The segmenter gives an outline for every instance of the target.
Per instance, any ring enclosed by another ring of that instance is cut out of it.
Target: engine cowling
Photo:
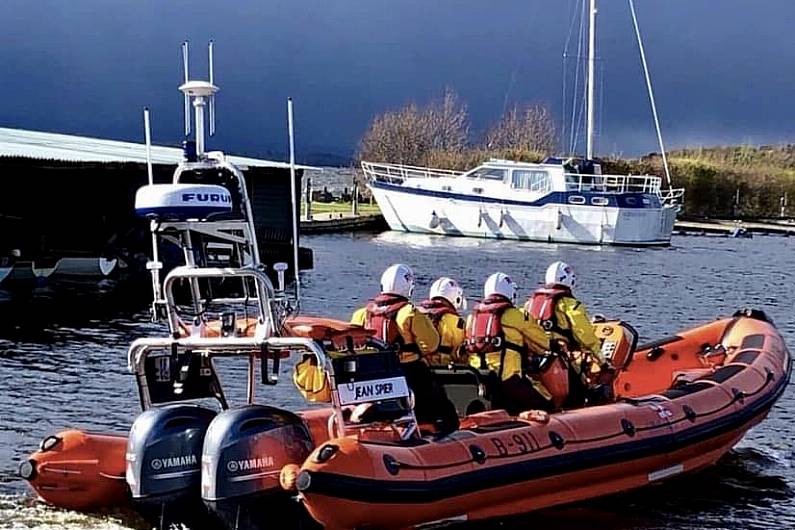
[[[300,417],[288,411],[261,405],[249,405],[244,407],[222,412],[211,423],[204,441],[202,460],[202,498],[210,510],[230,528],[237,527],[251,529],[273,527],[281,520],[294,524],[300,508],[279,485],[280,470],[287,464],[300,464],[308,457],[314,446],[310,431]]]

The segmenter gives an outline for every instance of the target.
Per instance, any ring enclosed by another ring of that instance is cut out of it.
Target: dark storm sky
[[[373,114],[412,101],[423,103],[449,85],[469,104],[474,132],[498,117],[506,101],[546,102],[561,119],[562,53],[576,0],[191,0],[0,0],[0,125],[139,141],[142,137],[141,107],[152,107],[155,142],[177,145],[181,140],[179,43],[186,38],[191,41],[194,78],[206,73],[206,40],[216,41],[216,81],[220,85],[218,134],[209,146],[252,155],[283,156],[286,143],[285,99],[289,94],[296,100],[298,157],[305,160],[318,153],[350,154]],[[795,141],[795,1],[783,0],[636,0],[666,142],[671,146]],[[598,152],[633,154],[657,149],[629,12],[626,0],[600,0],[598,43],[603,66],[603,107]]]

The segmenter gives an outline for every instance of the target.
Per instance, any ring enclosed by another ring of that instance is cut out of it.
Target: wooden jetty
[[[703,235],[710,234],[734,237],[742,237],[748,234],[756,233],[767,235],[780,235],[784,236],[795,235],[795,223],[784,221],[742,221],[720,220],[680,220],[675,223],[675,233],[683,235]]]
[[[300,232],[303,234],[311,234],[335,232],[376,231],[384,230],[388,228],[384,218],[381,214],[373,214],[357,215],[341,213],[326,213],[324,214],[314,214],[311,220],[301,220],[300,225]]]

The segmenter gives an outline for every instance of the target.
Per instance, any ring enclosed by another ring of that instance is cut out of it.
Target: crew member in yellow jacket
[[[420,303],[420,310],[430,318],[440,336],[440,343],[437,351],[426,359],[432,365],[442,366],[462,361],[462,348],[465,338],[465,322],[460,313],[466,310],[467,302],[461,287],[456,281],[448,277],[440,277],[431,286],[428,299]]]
[[[436,383],[425,359],[437,351],[440,343],[440,336],[430,319],[410,302],[415,286],[414,274],[409,266],[401,264],[396,264],[389,267],[381,276],[381,293],[365,306],[354,313],[350,322],[374,331],[375,336],[385,342],[398,348],[400,361],[409,387],[413,391],[415,402],[414,410],[418,421],[422,423],[433,423],[439,432],[450,432],[458,428],[458,416],[454,406],[447,398],[443,388]]]
[[[534,409],[550,409],[552,396],[546,387],[535,377],[530,368],[535,357],[541,355],[548,350],[549,340],[543,329],[514,305],[516,298],[516,285],[506,274],[498,272],[488,278],[484,287],[484,300],[476,306],[468,320],[466,328],[466,346],[471,366],[480,369],[487,369],[498,377],[491,406],[501,408],[514,415],[522,411]]]
[[[525,306],[525,312],[533,318],[556,339],[565,341],[568,351],[578,351],[589,355],[600,365],[604,364],[605,359],[601,351],[601,343],[594,333],[594,329],[584,304],[575,298],[572,292],[576,284],[576,276],[572,267],[565,262],[557,261],[548,267],[543,288],[536,290]]]

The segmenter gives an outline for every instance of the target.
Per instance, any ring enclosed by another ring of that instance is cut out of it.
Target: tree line
[[[509,108],[481,135],[472,134],[467,106],[454,91],[446,89],[441,96],[423,105],[413,103],[379,114],[373,118],[361,141],[356,154],[357,161],[394,163],[443,169],[468,170],[491,158],[499,158],[537,163],[548,156],[560,155],[554,118],[548,107],[537,103],[517,104]],[[683,215],[693,217],[765,218],[795,215],[795,145],[773,146],[731,146],[681,149],[668,154],[673,186],[686,188]],[[603,172],[614,174],[643,174],[664,175],[661,157],[654,153],[638,158],[611,156],[602,158]]]

